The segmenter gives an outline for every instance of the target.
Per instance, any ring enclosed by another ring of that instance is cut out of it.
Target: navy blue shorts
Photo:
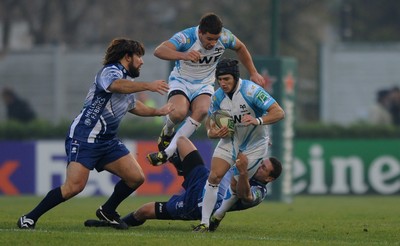
[[[171,197],[166,204],[166,209],[171,219],[176,220],[196,220],[201,219],[201,207],[198,206],[202,201],[204,186],[209,174],[209,170],[205,166],[200,154],[197,150],[190,152],[184,159],[183,162],[183,167],[184,181],[181,186],[186,190],[182,193]]]
[[[202,201],[204,186],[208,177],[209,173],[208,169],[203,165],[199,165],[192,170],[188,175],[184,181],[190,181],[186,184],[187,186],[185,192],[179,195],[175,195],[170,198],[166,204],[166,208],[168,212],[172,219],[177,220],[196,220],[201,219],[201,208],[199,205]]]
[[[104,166],[130,153],[129,151],[123,143],[118,139],[109,140],[102,143],[89,143],[81,141],[67,137],[65,143],[65,147],[67,158],[68,164],[72,161],[77,162],[81,164],[90,170],[96,169],[99,173],[104,170]]]

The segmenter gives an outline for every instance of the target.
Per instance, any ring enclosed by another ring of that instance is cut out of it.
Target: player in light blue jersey
[[[264,79],[257,71],[254,65],[250,54],[245,45],[234,35],[227,29],[223,27],[222,22],[218,16],[210,12],[202,17],[198,26],[186,29],[177,33],[171,38],[157,47],[154,53],[159,59],[175,61],[175,66],[169,77],[169,83],[170,89],[168,93],[168,102],[170,102],[175,106],[175,110],[166,117],[165,124],[158,140],[158,144],[159,152],[152,153],[147,156],[150,163],[156,166],[163,164],[172,156],[176,149],[176,141],[179,136],[184,136],[189,137],[200,127],[201,123],[207,115],[207,111],[210,104],[210,96],[214,93],[215,71],[216,66],[227,48],[235,51],[239,59],[249,73],[251,80],[261,85],[264,85]],[[184,122],[176,132],[174,127],[182,122]]]
[[[142,225],[147,219],[172,220],[196,220],[201,219],[201,211],[204,185],[209,175],[209,170],[205,166],[200,154],[194,145],[188,138],[181,136],[177,142],[177,152],[171,160],[171,161],[184,178],[182,185],[184,191],[171,197],[167,202],[150,202],[143,205],[135,211],[122,218],[123,221],[130,226],[137,226]],[[253,178],[249,179],[247,170],[248,160],[243,153],[239,153],[236,163],[235,171],[239,173],[238,179],[237,192],[239,199],[228,209],[231,211],[245,210],[258,205],[265,199],[267,192],[267,183],[272,182],[280,176],[282,169],[280,161],[273,157],[265,160],[263,164],[259,167]],[[221,205],[226,189],[231,181],[232,177],[231,171],[224,176],[219,187],[218,198],[214,209],[216,209]],[[93,227],[110,226],[109,222],[98,220],[87,220],[84,224],[89,227]],[[219,223],[212,228],[215,230]]]
[[[202,210],[202,221],[193,231],[201,232],[212,230],[224,216],[226,211],[236,202],[238,198],[235,194],[233,186],[229,190],[231,196],[223,201],[222,205],[214,214],[210,225],[210,219],[217,197],[218,187],[222,178],[225,174],[235,163],[236,156],[241,152],[247,156],[248,160],[248,176],[252,177],[258,168],[267,157],[269,141],[268,130],[267,125],[272,124],[284,118],[284,111],[274,99],[260,86],[251,81],[240,79],[238,61],[230,59],[224,59],[218,63],[216,70],[216,75],[220,88],[214,93],[209,111],[209,116],[213,111],[221,109],[229,112],[233,119],[235,126],[235,132],[231,137],[226,126],[219,129],[210,123],[210,118],[208,117],[206,123],[208,138],[220,138],[219,142],[212,157],[210,174],[204,188],[205,191]]]
[[[17,224],[20,229],[34,229],[39,217],[57,205],[73,197],[82,191],[86,185],[91,170],[95,169],[99,172],[105,170],[122,178],[115,186],[114,191],[111,196],[96,212],[97,218],[107,221],[114,227],[118,229],[127,229],[127,225],[120,218],[116,210],[119,204],[139,187],[144,181],[144,174],[139,164],[126,147],[116,136],[120,121],[127,112],[141,116],[164,116],[173,110],[173,106],[169,103],[158,109],[149,107],[136,99],[133,93],[147,90],[163,94],[168,91],[168,84],[162,80],[158,80],[151,82],[137,82],[132,80],[140,75],[140,69],[143,64],[144,46],[137,41],[120,38],[112,41],[107,49],[103,63],[104,67],[98,72],[86,98],[82,110],[72,123],[66,139],[65,146],[68,161],[66,179],[63,185],[48,192],[45,198],[31,211],[19,219]]]

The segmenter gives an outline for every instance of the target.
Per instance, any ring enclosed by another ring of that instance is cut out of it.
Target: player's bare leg
[[[206,117],[207,113],[210,103],[210,96],[207,94],[202,94],[197,97],[192,101],[191,108],[192,112],[191,116],[187,117],[184,124],[182,125],[180,129],[176,132],[171,141],[166,149],[156,153],[152,153],[147,156],[147,158],[151,164],[156,166],[161,165],[167,161],[173,155],[176,150],[177,146],[176,141],[180,136],[184,136],[188,138],[200,127],[202,120]],[[174,101],[178,101],[182,99],[183,95],[176,95],[170,98],[171,99],[178,98]],[[163,137],[159,137],[162,142],[167,142],[163,141]],[[167,134],[162,133],[163,136]],[[170,115],[170,120],[172,117]]]

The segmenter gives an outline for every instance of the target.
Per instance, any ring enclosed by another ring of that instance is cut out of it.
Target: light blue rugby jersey
[[[97,74],[94,82],[90,88],[84,103],[83,108],[78,116],[74,120],[70,126],[69,137],[90,143],[95,143],[110,140],[116,137],[118,127],[123,117],[127,112],[135,107],[135,99],[134,94],[126,94],[112,93],[106,89],[111,85],[111,83],[118,79],[130,79],[126,70],[120,63],[105,65]]]
[[[186,82],[194,84],[208,84],[213,85],[215,81],[215,73],[216,65],[226,49],[233,49],[236,44],[236,37],[227,29],[223,28],[219,39],[216,45],[210,50],[203,48],[198,36],[198,26],[186,29],[175,34],[168,40],[175,45],[177,51],[184,52],[188,52],[191,50],[198,50],[202,55],[201,59],[197,62],[179,60],[175,61],[175,66],[170,75],[169,80],[177,80],[182,82]]]
[[[267,194],[267,185],[259,182],[255,178],[250,178],[249,182],[250,184],[250,191],[253,196],[253,200],[250,202],[243,202],[242,200],[238,200],[229,210],[230,211],[242,210],[250,208],[256,206],[262,202],[265,198]],[[234,174],[232,167],[224,176],[220,183],[218,192],[217,197],[217,201],[214,210],[218,209],[221,205],[223,200],[232,197],[229,191],[226,193],[231,182],[231,179]]]
[[[250,192],[252,193],[253,197],[253,201],[249,202],[245,202],[241,200],[239,200],[228,210],[230,211],[234,211],[247,209],[256,206],[262,202],[265,198],[267,194],[267,185],[265,184],[260,183],[253,178],[249,179],[250,185]]]
[[[211,105],[208,112],[209,117],[214,111],[221,109],[230,112],[235,124],[235,133],[233,138],[235,145],[234,147],[246,154],[249,154],[268,143],[269,139],[268,129],[268,125],[255,126],[251,125],[246,127],[241,121],[242,117],[246,114],[249,114],[256,118],[260,117],[267,113],[267,110],[276,100],[266,92],[263,88],[251,81],[239,79],[237,89],[233,94],[232,100],[227,96],[221,88],[217,89],[213,95]]]

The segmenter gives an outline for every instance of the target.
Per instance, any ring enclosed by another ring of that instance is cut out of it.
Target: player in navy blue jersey
[[[114,227],[118,229],[126,229],[127,225],[121,220],[116,210],[120,203],[136,190],[144,181],[144,174],[139,164],[126,147],[116,136],[120,121],[127,112],[141,116],[163,116],[173,111],[173,106],[169,103],[157,109],[145,105],[135,98],[134,92],[147,91],[157,92],[163,95],[168,91],[169,85],[163,80],[157,80],[150,82],[137,82],[132,79],[138,77],[143,63],[142,57],[145,51],[143,44],[137,41],[121,38],[113,40],[107,49],[103,63],[103,67],[97,74],[84,102],[83,108],[80,113],[71,124],[65,143],[65,148],[68,161],[66,172],[66,180],[61,186],[49,191],[45,198],[31,211],[20,218],[17,223],[18,227],[22,229],[34,229],[39,217],[59,204],[73,197],[82,191],[86,185],[91,170],[95,169],[99,172],[105,170],[118,176],[122,179],[117,183],[111,196],[96,212],[97,218],[107,221]]]
[[[177,139],[177,152],[170,160],[185,179],[181,186],[185,189],[182,193],[172,196],[167,202],[150,202],[143,205],[135,211],[121,218],[128,226],[137,226],[142,224],[148,219],[171,220],[197,220],[201,218],[201,208],[203,204],[203,189],[209,174],[209,170],[204,165],[204,163],[198,151],[192,142],[187,138],[182,136]],[[250,180],[247,172],[248,160],[244,154],[239,153],[236,160],[236,166],[223,179],[219,187],[218,200],[214,208],[214,210],[220,206],[230,182],[237,182],[232,179],[232,173],[239,173],[238,177],[237,190],[234,188],[239,198],[228,210],[233,211],[248,209],[261,203],[265,198],[267,194],[267,184],[275,180],[280,176],[282,169],[280,161],[273,157],[266,158]],[[109,222],[102,220],[91,220],[84,221],[85,226],[92,227],[110,226]],[[210,229],[215,230],[221,221],[221,220]]]
[[[173,35],[169,40],[165,41],[157,47],[154,53],[156,57],[165,60],[175,61],[175,67],[171,72],[169,78],[169,82],[170,89],[168,93],[168,102],[172,102],[176,110],[167,116],[158,141],[159,152],[151,153],[147,157],[151,164],[157,166],[164,163],[172,156],[176,149],[176,141],[179,136],[184,136],[189,137],[200,127],[201,123],[207,115],[207,111],[210,104],[210,96],[214,93],[215,73],[215,69],[218,62],[227,49],[233,50],[241,62],[248,72],[251,80],[261,85],[264,85],[264,79],[257,71],[254,65],[250,53],[243,42],[236,37],[231,31],[223,27],[223,23],[219,17],[213,13],[209,13],[202,17],[198,26],[188,28]],[[179,130],[174,128],[180,124]]]

